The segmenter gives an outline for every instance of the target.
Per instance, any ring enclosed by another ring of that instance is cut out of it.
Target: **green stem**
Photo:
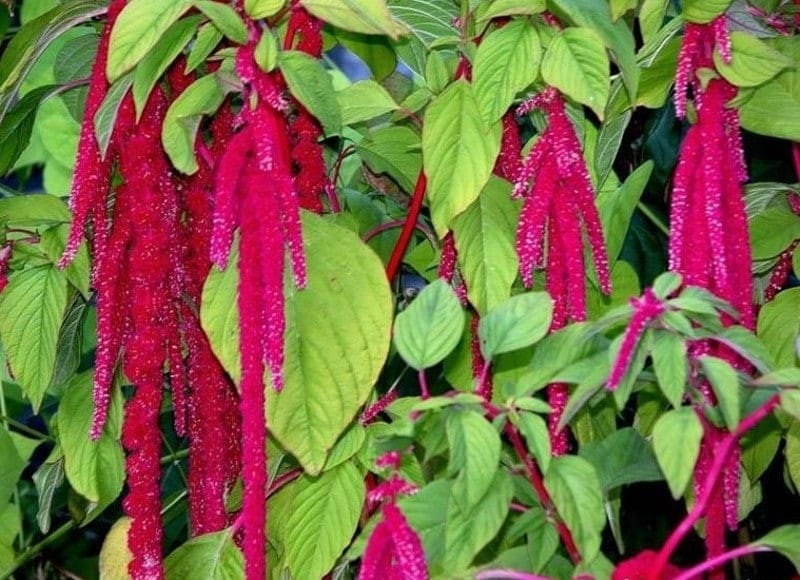
[[[178,471],[180,476],[184,483],[184,484],[188,486],[188,480],[185,472],[177,459],[181,459],[178,454],[171,445],[166,437],[161,433],[161,438],[164,445],[170,454],[166,457],[167,461],[166,464],[173,463]],[[161,464],[164,465],[164,460],[162,457]]]
[[[668,226],[651,210],[642,202],[637,202],[637,209],[643,213],[659,230],[667,236],[671,235],[670,234]]]
[[[0,580],[5,580],[11,578],[13,573],[39,554],[47,547],[59,541],[70,533],[77,525],[75,521],[71,520],[64,524],[51,534],[42,539],[40,542],[26,549],[12,564],[8,569],[0,573]]]
[[[15,482],[13,493],[13,501],[19,510],[20,514],[20,528],[19,536],[20,546],[25,546],[25,541],[24,530],[22,524],[22,505],[20,500],[19,489]],[[7,418],[8,414],[5,396],[5,389],[2,380],[0,380],[0,415]],[[10,433],[9,423],[5,422],[4,428]]]
[[[31,428],[26,425],[15,420],[9,417],[5,414],[5,408],[0,413],[0,421],[36,439],[43,441],[54,441],[53,437]]]
[[[189,455],[189,449],[182,449],[174,452],[161,458],[160,462],[161,466],[166,465],[173,463],[177,464],[181,460],[187,458]]]
[[[172,501],[162,508],[161,512],[161,516],[163,516],[188,496],[188,490],[182,490]]]

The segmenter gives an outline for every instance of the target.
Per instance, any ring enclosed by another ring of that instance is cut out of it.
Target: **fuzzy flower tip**
[[[630,305],[634,310],[632,318],[625,331],[620,349],[609,376],[606,389],[613,391],[619,386],[630,363],[633,358],[636,346],[648,323],[657,318],[665,311],[665,306],[655,295],[652,290],[647,288],[641,298],[631,298]]]

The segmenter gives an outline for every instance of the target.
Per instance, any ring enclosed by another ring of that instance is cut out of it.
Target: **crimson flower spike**
[[[554,88],[549,87],[520,105],[518,114],[523,115],[534,109],[542,109],[549,123],[516,173],[513,197],[524,199],[517,230],[516,246],[520,264],[520,273],[524,286],[532,286],[534,269],[544,268],[546,275],[546,288],[555,302],[551,330],[557,330],[570,321],[586,320],[584,237],[588,240],[601,290],[608,295],[611,289],[608,260],[600,220],[594,202],[594,191],[583,156],[581,144],[566,113],[564,97]],[[548,387],[548,400],[553,410],[549,418],[551,446],[556,456],[568,451],[568,433],[557,428],[568,397],[567,385],[553,384]]]
[[[630,299],[630,304],[634,311],[630,322],[626,328],[620,348],[607,382],[607,389],[613,391],[619,386],[633,358],[636,346],[648,323],[657,318],[665,312],[666,308],[663,302],[656,297],[651,288],[646,288],[641,298],[635,297]]]
[[[401,459],[400,453],[396,451],[384,454],[375,461],[378,467],[391,467],[393,471],[392,475],[369,492],[369,500],[373,502],[382,501],[381,520],[375,527],[366,545],[358,578],[360,580],[382,580],[386,578],[402,578],[408,580],[427,580],[428,576],[424,550],[417,534],[409,524],[401,510],[397,506],[397,497],[417,492],[416,487],[409,483],[397,473]]]

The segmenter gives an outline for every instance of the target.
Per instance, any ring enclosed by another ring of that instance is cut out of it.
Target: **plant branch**
[[[424,369],[420,369],[418,372],[418,379],[422,401],[428,399],[430,396],[426,375]]]
[[[298,467],[285,472],[276,478],[269,487],[267,495],[269,497],[276,493],[285,486],[300,477],[303,473],[303,469]]]
[[[39,554],[47,547],[59,541],[70,533],[77,525],[74,520],[69,520],[51,534],[45,537],[38,543],[28,548],[13,562],[9,568],[0,573],[0,580],[5,580],[11,578],[13,573]]]
[[[705,572],[710,571],[732,560],[755,553],[772,551],[764,546],[745,545],[726,552],[715,557],[704,561],[697,565],[687,570],[675,578],[675,580],[689,580],[700,577]]]
[[[387,279],[393,280],[399,269],[402,259],[407,248],[416,225],[422,205],[427,184],[427,180],[423,171],[420,171],[414,190],[405,223],[386,268]]]
[[[581,562],[582,557],[574,541],[571,532],[560,517],[544,485],[542,476],[526,448],[517,429],[510,422],[506,422],[504,429],[510,440],[518,457],[522,461],[531,484],[547,514],[555,521],[556,528],[572,562],[576,565]]]
[[[637,202],[637,209],[643,213],[661,232],[669,237],[670,233],[668,226],[645,204],[641,202]]]
[[[692,509],[668,538],[658,555],[649,576],[649,580],[658,580],[671,555],[705,512],[714,493],[724,468],[734,448],[742,436],[770,414],[779,402],[779,395],[774,395],[763,405],[740,422],[735,431],[726,436],[715,450],[715,458],[704,483],[702,491]]]

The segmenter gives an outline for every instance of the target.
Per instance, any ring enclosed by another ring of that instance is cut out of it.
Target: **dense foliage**
[[[768,0],[24,0],[0,4],[0,174],[0,356],[0,577],[113,578],[608,578],[785,577],[800,569],[800,188],[800,1]]]

